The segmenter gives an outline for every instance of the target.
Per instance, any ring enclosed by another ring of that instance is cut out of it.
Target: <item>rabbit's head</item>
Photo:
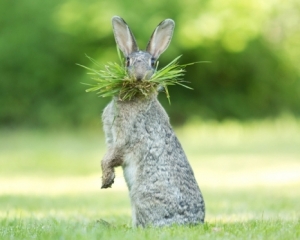
[[[137,45],[135,38],[132,33],[130,29],[124,20],[121,17],[115,16],[112,19],[113,30],[116,42],[119,48],[123,53],[125,57],[126,61],[126,65],[127,71],[130,77],[138,81],[150,79],[153,74],[155,70],[156,61],[161,54],[166,50],[170,43],[175,25],[174,21],[171,19],[166,19],[159,24],[154,31],[147,46],[146,51],[140,51]]]

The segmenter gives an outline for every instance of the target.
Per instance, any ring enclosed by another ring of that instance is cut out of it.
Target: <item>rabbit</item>
[[[158,92],[154,92],[150,97],[136,97],[130,100],[122,101],[116,95],[104,109],[102,117],[104,131],[108,150],[101,161],[102,173],[102,188],[109,188],[113,184],[115,176],[114,167],[122,166],[130,197],[132,210],[132,226],[137,227],[145,227],[149,226],[158,227],[174,225],[197,224],[204,222],[205,214],[205,206],[203,197],[195,178],[194,174],[180,143],[171,127],[168,115],[157,99]],[[175,24],[172,19],[166,19],[157,26],[152,35],[145,51],[140,51],[133,35],[126,22],[121,17],[113,16],[112,22],[114,37],[119,49],[123,52],[126,60],[126,68],[129,75],[137,81],[148,81],[155,71],[155,63],[158,58],[168,47],[172,37]]]

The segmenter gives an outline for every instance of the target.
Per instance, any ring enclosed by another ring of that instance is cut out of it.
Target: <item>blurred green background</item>
[[[84,69],[76,65],[76,63],[92,67],[92,63],[84,55],[89,56],[104,64],[108,61],[118,61],[111,25],[111,16],[120,15],[127,21],[136,37],[141,49],[145,47],[152,32],[158,23],[165,18],[173,18],[176,23],[175,33],[169,49],[161,56],[160,67],[182,54],[181,63],[200,61],[210,61],[210,63],[197,64],[187,68],[186,79],[194,91],[175,86],[170,88],[172,106],[168,104],[165,96],[161,94],[160,99],[170,116],[173,124],[182,124],[191,119],[215,119],[219,120],[230,119],[245,120],[279,116],[283,114],[300,115],[300,43],[300,2],[296,0],[285,1],[275,0],[262,1],[258,0],[243,1],[233,0],[224,1],[220,0],[173,0],[147,1],[143,0],[133,3],[127,0],[122,1],[112,0],[89,0],[85,1],[73,0],[46,0],[42,2],[34,0],[25,0],[16,2],[0,1],[0,125],[6,127],[36,127],[43,128],[92,127],[99,124],[100,113],[109,99],[98,98],[95,93],[85,93],[86,87],[80,82],[91,82]]]

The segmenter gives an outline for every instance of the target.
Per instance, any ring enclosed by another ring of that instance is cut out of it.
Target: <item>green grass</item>
[[[155,229],[131,229],[131,221],[130,204],[121,169],[117,169],[117,177],[112,189],[100,190],[100,180],[101,174],[99,162],[105,151],[104,140],[100,127],[96,131],[62,132],[52,132],[17,130],[0,130],[0,239],[300,239],[300,121],[287,117],[282,119],[241,124],[237,122],[195,122],[176,130],[190,161],[206,201],[206,224],[193,227],[174,226],[169,228]]]
[[[179,85],[189,89],[192,89],[186,85],[186,81],[183,78],[185,71],[185,67],[196,63],[192,63],[181,65],[179,65],[178,61],[181,56],[177,57],[168,64],[162,68],[158,69],[159,62],[157,60],[154,74],[146,81],[138,81],[130,76],[128,74],[124,65],[124,61],[118,48],[117,47],[120,63],[113,62],[108,62],[106,65],[102,66],[93,59],[88,57],[94,64],[99,70],[94,69],[78,64],[80,66],[88,70],[88,73],[96,83],[83,83],[91,87],[85,90],[88,92],[96,92],[101,97],[108,97],[117,96],[122,101],[130,100],[136,97],[140,97],[147,98],[155,92],[157,92],[158,86],[162,86],[170,103],[170,96],[168,90],[168,86],[175,85]]]
[[[122,239],[126,240],[139,239],[176,239],[180,240],[185,239],[296,239],[300,237],[299,225],[295,222],[269,221],[253,220],[253,221],[234,223],[206,223],[200,226],[192,227],[175,226],[170,228],[158,229],[131,229],[126,226],[107,226],[100,223],[87,220],[83,218],[61,219],[50,217],[46,219],[38,219],[34,218],[26,219],[18,219],[0,222],[8,227],[4,234],[11,237],[11,239],[17,238],[20,239],[105,239]]]

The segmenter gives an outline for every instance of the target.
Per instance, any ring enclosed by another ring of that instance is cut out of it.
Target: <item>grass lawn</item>
[[[130,202],[121,169],[117,169],[117,177],[112,189],[100,190],[100,161],[105,151],[104,140],[100,126],[94,131],[55,131],[49,132],[33,130],[0,130],[0,239],[290,239],[300,239],[300,121],[287,117],[282,119],[249,123],[227,122],[222,123],[208,122],[196,122],[175,130],[187,154],[206,202],[206,223],[199,226],[175,226],[168,228],[131,229]]]

